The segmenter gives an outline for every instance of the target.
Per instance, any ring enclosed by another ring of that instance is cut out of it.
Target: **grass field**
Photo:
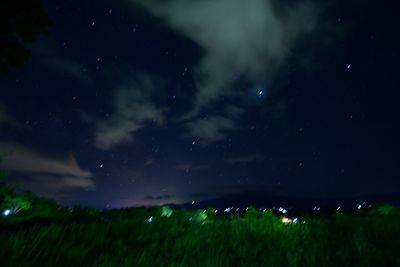
[[[345,214],[334,211],[322,215],[306,214],[293,223],[283,223],[283,214],[277,214],[268,210],[264,212],[251,209],[244,215],[226,214],[216,215],[211,209],[204,211],[169,210],[136,208],[138,209],[113,210],[102,212],[82,209],[66,212],[50,218],[23,217],[17,218],[3,218],[1,222],[0,239],[0,266],[164,266],[400,266],[400,217],[396,214],[375,214],[368,212],[356,214]]]

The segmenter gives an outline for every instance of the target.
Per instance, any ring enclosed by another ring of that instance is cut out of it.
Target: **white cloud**
[[[316,14],[314,7],[309,4],[301,3],[289,8],[284,12],[279,13],[275,11],[271,0],[204,0],[200,1],[178,0],[163,1],[149,0],[130,0],[141,5],[154,15],[165,20],[170,27],[189,38],[203,48],[204,55],[196,71],[197,90],[195,102],[193,109],[185,118],[191,118],[196,116],[202,108],[211,104],[221,97],[235,93],[230,86],[238,75],[243,75],[255,83],[271,78],[284,61],[299,36],[303,33],[313,28]]]

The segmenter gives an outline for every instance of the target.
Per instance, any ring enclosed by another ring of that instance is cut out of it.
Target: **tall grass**
[[[177,211],[169,218],[159,216],[152,211],[143,210],[132,214],[127,212],[103,214],[101,219],[83,220],[60,220],[47,226],[35,225],[26,228],[0,231],[0,266],[7,266],[224,266],[400,266],[400,221],[398,216],[361,216],[341,214],[329,217],[312,217],[296,224],[283,224],[277,216],[271,213],[247,216],[217,216],[207,221],[190,221],[190,213]],[[143,219],[154,213],[154,220],[147,224]]]

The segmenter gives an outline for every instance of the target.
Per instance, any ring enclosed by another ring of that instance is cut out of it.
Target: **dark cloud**
[[[68,76],[68,77],[80,82],[85,85],[89,85],[92,83],[92,79],[88,74],[83,64],[79,63],[79,59],[69,58],[65,57],[62,52],[57,46],[58,44],[51,43],[50,41],[46,41],[33,45],[33,56],[41,59],[41,61],[45,67],[62,75]]]
[[[171,195],[168,195],[168,194],[166,195],[154,196],[148,195],[144,197],[144,200],[149,200],[153,201],[154,199],[154,201],[159,200],[166,200],[171,199],[175,196]]]
[[[210,196],[209,194],[201,193],[194,193],[190,195],[191,197],[198,198],[205,198]]]
[[[5,125],[10,126],[18,126],[19,124],[17,120],[10,115],[8,111],[7,106],[0,102],[0,127]]]
[[[240,185],[234,184],[222,186],[221,187],[217,189],[219,190],[218,193],[225,192],[225,194],[227,194],[245,192],[263,192],[266,196],[271,195],[273,195],[279,193],[279,192],[276,187],[271,186],[271,185],[262,184],[258,183],[260,184],[242,184]]]
[[[57,58],[49,60],[48,59],[47,63],[50,67],[79,81],[85,84],[89,84],[92,82],[83,65],[77,62],[70,60],[60,58]]]

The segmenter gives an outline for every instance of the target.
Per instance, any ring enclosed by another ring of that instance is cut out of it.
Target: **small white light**
[[[362,206],[361,203],[358,207],[359,211],[362,207]]]
[[[229,213],[230,212],[230,208],[226,208],[224,211],[225,213]]]
[[[218,211],[218,209],[216,209],[214,213],[217,213]]]
[[[339,211],[341,209],[340,205],[339,208],[338,206],[336,210]]]
[[[284,214],[288,213],[287,212],[287,210],[285,208],[279,207],[279,212],[283,213]]]
[[[266,212],[267,210],[267,208],[265,208],[264,207],[263,212]]]
[[[3,212],[4,216],[7,216],[11,214],[11,210],[9,209],[7,209]]]
[[[297,223],[298,222],[298,218],[294,218],[293,221],[293,223]]]
[[[192,205],[196,203],[197,202],[193,201],[191,203]]]

